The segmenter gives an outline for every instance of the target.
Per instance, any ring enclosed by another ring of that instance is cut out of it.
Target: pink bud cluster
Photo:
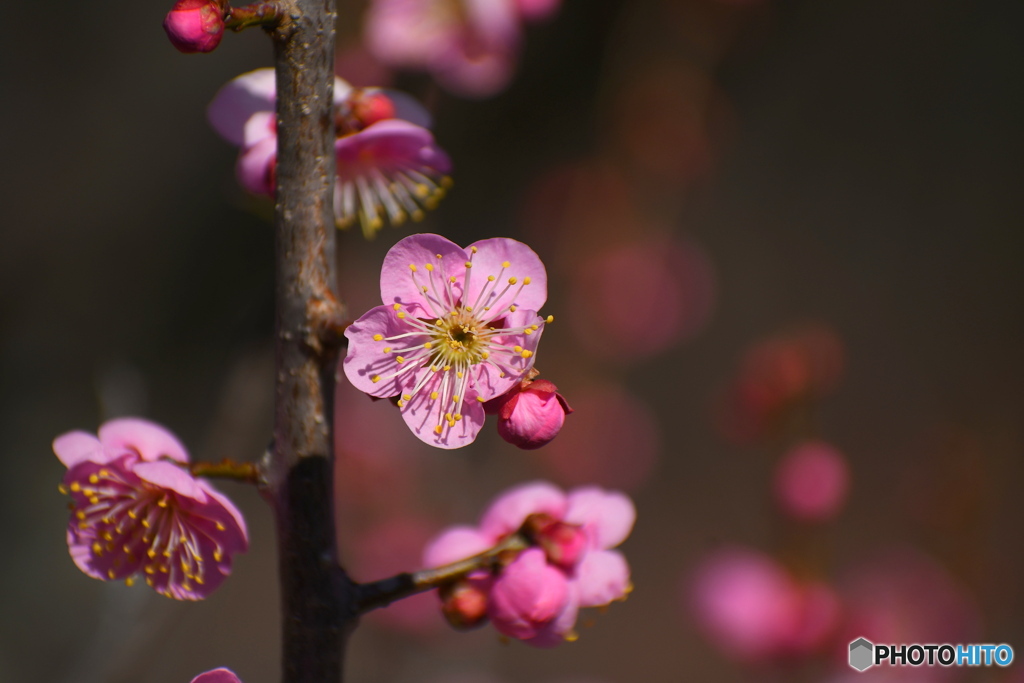
[[[527,548],[502,559],[492,571],[478,571],[441,589],[442,612],[455,627],[475,627],[489,619],[500,633],[538,647],[551,647],[576,637],[574,628],[580,608],[603,606],[626,597],[631,589],[628,564],[622,554],[612,549],[628,537],[636,517],[632,501],[624,494],[587,486],[565,493],[548,482],[532,482],[507,491],[492,503],[476,527],[460,526],[448,529],[425,548],[424,563],[428,566],[446,565],[486,551],[518,533],[530,543]]]

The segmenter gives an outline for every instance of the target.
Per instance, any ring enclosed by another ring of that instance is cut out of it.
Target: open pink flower
[[[563,396],[557,392],[557,387],[548,380],[536,380],[528,376],[506,393],[484,404],[485,413],[499,415],[498,433],[506,441],[523,449],[530,450],[540,448],[555,438],[564,423],[566,415],[574,412]],[[535,376],[537,371],[531,370],[530,375]]]
[[[191,683],[243,683],[231,670],[224,668],[217,669],[205,672],[194,678]]]
[[[68,468],[61,487],[72,497],[73,513],[68,525],[67,539],[72,559],[85,574],[101,580],[129,579],[139,573],[158,593],[180,600],[203,600],[219,586],[231,571],[232,555],[247,550],[248,542],[245,521],[231,502],[205,481],[194,477],[180,465],[188,463],[188,454],[176,437],[158,425],[143,420],[126,418],[105,422],[97,437],[81,431],[68,432],[53,441],[54,452]]]
[[[450,158],[435,142],[429,130],[430,116],[417,102],[402,93],[374,88],[353,88],[337,77],[334,86],[335,119],[337,138],[335,145],[337,175],[334,202],[337,227],[346,228],[359,221],[366,236],[371,237],[381,228],[385,217],[395,226],[409,219],[422,220],[425,209],[433,208],[444,195],[451,182],[447,175],[451,169]],[[259,69],[237,77],[221,88],[208,108],[208,118],[214,129],[225,139],[241,148],[236,170],[240,184],[249,192],[272,196],[275,188],[277,143],[275,106],[276,92],[274,69]]]
[[[381,274],[381,294],[384,304],[373,308],[349,326],[345,334],[350,343],[343,367],[350,382],[361,391],[378,398],[395,398],[407,425],[422,441],[441,448],[458,448],[474,441],[484,421],[483,403],[508,391],[530,371],[545,321],[537,313],[547,297],[546,271],[538,256],[527,246],[513,239],[497,238],[479,241],[465,249],[438,235],[418,234],[399,241],[385,256]]]
[[[366,29],[367,45],[377,58],[390,66],[421,69],[431,72],[442,86],[459,95],[474,97],[485,97],[498,93],[511,80],[520,45],[519,10],[511,0],[373,0],[368,11]],[[537,12],[546,11],[542,6]]]
[[[629,567],[621,552],[610,550],[627,539],[635,520],[635,507],[626,495],[593,487],[582,487],[567,494],[548,482],[534,482],[516,487],[499,496],[483,515],[478,527],[459,526],[450,528],[426,547],[424,554],[424,565],[438,566],[464,559],[493,547],[510,535],[519,532],[526,534],[535,546],[525,550],[492,577],[481,571],[469,577],[476,589],[487,593],[487,615],[499,632],[539,647],[551,647],[570,637],[579,608],[602,606],[624,598],[630,590]]]

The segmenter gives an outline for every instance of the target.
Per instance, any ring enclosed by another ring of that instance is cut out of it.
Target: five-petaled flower
[[[371,237],[382,227],[384,216],[395,226],[409,219],[422,220],[425,209],[434,208],[450,185],[451,162],[448,156],[435,142],[429,130],[430,116],[417,102],[402,93],[374,88],[354,88],[340,79],[334,81],[336,179],[334,205],[336,224],[343,229],[359,221],[366,236]],[[213,128],[225,139],[241,148],[236,170],[240,184],[251,193],[273,196],[276,184],[277,133],[275,111],[276,89],[274,69],[259,69],[237,77],[221,88],[208,108],[208,117]]]
[[[221,584],[231,570],[232,555],[247,550],[248,541],[244,519],[232,503],[204,480],[195,478],[183,466],[190,460],[187,452],[174,435],[157,425],[140,419],[126,418],[109,421],[100,427],[98,437],[76,430],[55,438],[52,449],[68,469],[60,488],[72,498],[67,540],[72,560],[86,575],[103,580],[131,579],[140,573],[151,587],[163,595],[182,600],[204,599]]]
[[[377,398],[395,398],[408,427],[423,441],[441,448],[458,448],[473,441],[484,422],[483,403],[507,392],[530,371],[545,321],[536,311],[547,301],[546,271],[538,256],[527,246],[513,239],[497,238],[479,241],[465,249],[438,235],[418,234],[399,241],[384,258],[381,275],[381,293],[384,304],[373,308],[349,326],[345,334],[349,342],[343,370],[354,387]]]
[[[626,597],[631,590],[629,567],[622,553],[611,549],[623,542],[632,530],[636,514],[632,501],[624,494],[593,487],[580,487],[567,494],[548,482],[533,482],[516,487],[499,496],[485,512],[478,527],[459,526],[448,529],[428,545],[424,553],[424,564],[432,567],[452,563],[493,548],[512,534],[522,533],[532,545],[518,554],[512,561],[496,569],[492,575],[483,570],[470,575],[467,585],[486,597],[487,615],[500,633],[539,647],[551,647],[574,637],[573,628],[580,608],[603,606]]]

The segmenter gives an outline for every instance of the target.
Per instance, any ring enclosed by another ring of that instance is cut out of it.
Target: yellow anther
[[[482,403],[486,402],[486,401],[483,397],[479,396],[476,397],[476,398],[478,402]]]
[[[473,246],[470,247],[472,253],[476,254],[478,250],[477,247]]]
[[[378,375],[372,375],[370,379],[372,383],[376,383],[380,381],[380,376]]]
[[[451,366],[450,365],[446,365],[443,369],[446,373],[447,372],[451,370]]]
[[[88,479],[91,484],[97,484],[99,480],[99,477],[95,474],[91,474]]]
[[[415,209],[411,215],[413,221],[418,222],[422,221],[425,217],[425,213],[419,209]]]
[[[216,562],[220,562],[223,558],[223,554],[221,550],[219,548],[215,549],[213,557]]]
[[[436,254],[436,258],[438,259],[442,259],[442,254],[438,254],[440,253]]]
[[[427,185],[423,184],[417,184],[415,188],[415,193],[418,197],[423,198],[429,196],[430,191]]]
[[[146,566],[145,566],[144,570],[146,574],[153,574],[157,571],[154,565],[148,565]]]
[[[527,359],[533,356],[533,352],[529,350],[523,350],[521,354],[520,354],[522,358]]]
[[[94,553],[98,555],[102,554],[103,549],[100,543],[97,541],[92,544],[91,548]]]
[[[531,284],[531,277],[524,277],[523,282],[524,285],[527,285]]]
[[[460,414],[455,414],[454,417],[454,419],[456,422],[461,420],[462,419],[462,415]]]
[[[442,433],[443,429],[442,425],[438,424],[434,429],[434,432],[439,435]]]
[[[483,360],[485,360],[489,358],[490,354],[488,351],[482,351],[480,355]]]
[[[421,289],[424,294],[428,293],[428,287],[426,286],[422,286]]]
[[[510,305],[509,307],[509,311],[511,312],[515,312],[516,311],[518,307],[515,305]]]
[[[169,573],[169,567],[165,565],[161,565],[158,570],[162,573]]]
[[[401,311],[396,314],[396,317],[400,319],[404,319],[406,317],[406,313]]]
[[[457,278],[454,276],[450,276],[449,279],[450,283],[454,283],[453,284],[457,282]]]
[[[508,283],[511,285],[515,285],[518,281],[517,277],[512,277],[508,278]]]
[[[62,483],[58,485],[58,491],[62,494],[67,494],[69,493],[69,489]]]
[[[88,523],[81,520],[78,524],[79,529],[83,530],[88,528]]]
[[[530,327],[524,329],[524,334],[527,335],[531,335],[534,331],[534,329]]]
[[[376,334],[372,337],[374,341],[383,341],[385,337],[381,334]]]
[[[409,267],[412,272],[416,272],[418,269],[416,265],[411,263],[410,262]]]
[[[78,519],[83,520],[86,518],[86,513],[80,510],[75,513],[75,515]]]
[[[510,263],[509,261],[505,261],[502,263],[502,267],[504,268],[508,268],[510,267]]]
[[[114,579],[116,575],[116,573],[113,568],[109,569],[108,570],[107,574],[109,579]]]
[[[575,642],[579,639],[579,635],[576,631],[571,631],[565,635],[565,641],[570,642]]]
[[[80,491],[81,487],[79,483],[80,482],[75,481],[70,485],[70,489],[72,492],[76,492]]]
[[[382,353],[387,354],[391,352],[392,351],[392,347],[385,347],[382,349]]]
[[[547,324],[553,323],[554,319],[554,316],[552,315],[548,315],[544,322],[549,323]]]
[[[163,498],[157,502],[158,506],[162,508],[166,508],[168,506],[168,502],[166,498]]]
[[[466,306],[464,307],[466,312],[472,312],[472,307],[468,306]]]
[[[151,559],[155,558],[157,554],[157,551],[153,548],[152,547],[147,550],[147,556]]]
[[[435,373],[439,371],[440,369],[440,367],[432,366],[430,368],[431,372]]]
[[[424,265],[427,270],[432,272],[434,269],[434,268],[433,264],[428,263]]]
[[[493,275],[488,275],[487,280],[490,282],[494,282],[496,279],[497,278]]]
[[[141,525],[146,529],[150,528],[151,525],[148,519],[144,518],[141,521]]]
[[[98,504],[99,500],[99,496],[92,496],[88,499],[90,503],[94,505]]]
[[[396,363],[401,364],[405,362],[405,358],[400,355],[395,358]]]
[[[87,487],[82,489],[82,492],[85,496],[90,497],[94,496],[96,492],[95,489],[89,488]]]
[[[472,262],[470,261],[466,261],[465,264],[465,266],[467,269],[472,267]]]
[[[100,469],[98,473],[100,477],[106,478],[110,476],[110,471],[104,468]]]
[[[438,396],[438,392],[434,391],[435,392],[431,392],[430,396],[431,400],[437,400]]]
[[[205,584],[201,576],[197,574],[196,574],[191,577],[200,585],[201,585]]]
[[[463,372],[459,371],[457,371],[457,376],[460,380],[464,376]]]
[[[453,395],[452,398],[453,403],[458,403],[459,399],[459,396],[457,395]]]
[[[432,342],[426,342],[423,344],[423,348],[427,349],[431,349],[433,345],[432,346]]]
[[[405,401],[410,401],[412,397],[408,394],[403,394],[402,399]]]
[[[133,520],[137,519],[137,512],[133,509],[129,509],[127,512],[129,518],[133,519]]]
[[[534,325],[530,326],[533,331],[537,331],[539,329],[539,325],[534,324]]]
[[[393,309],[397,311],[401,309],[401,307],[402,307],[400,303],[397,303],[393,304]]]
[[[513,349],[515,353],[521,353],[523,349],[523,347],[516,345]]]

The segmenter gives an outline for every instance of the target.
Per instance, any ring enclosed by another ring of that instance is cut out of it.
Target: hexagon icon
[[[849,665],[853,668],[862,672],[873,665],[873,643],[862,637],[850,643],[849,648]]]

